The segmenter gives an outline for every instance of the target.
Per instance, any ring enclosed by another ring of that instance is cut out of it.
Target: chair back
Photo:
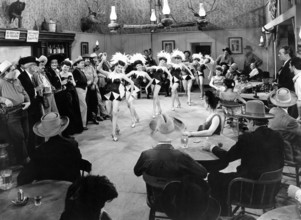
[[[264,209],[271,208],[275,206],[275,197],[279,191],[282,177],[282,172],[283,168],[277,170],[268,172],[262,174],[258,180],[253,180],[245,178],[236,178],[231,181],[228,187],[228,194],[227,203],[229,208],[229,212],[231,212],[231,204],[243,207],[255,209]]]
[[[149,207],[152,207],[159,211],[162,211],[162,208],[160,208],[160,203],[159,205],[160,198],[165,187],[169,182],[174,181],[177,179],[164,178],[160,177],[156,177],[143,173],[143,178],[146,184],[147,194],[147,203]]]
[[[84,159],[81,159],[80,164],[81,176],[84,176],[84,172],[87,172],[89,174],[91,172],[92,168],[92,164],[88,161]]]

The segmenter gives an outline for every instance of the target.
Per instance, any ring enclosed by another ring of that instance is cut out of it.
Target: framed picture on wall
[[[241,54],[243,53],[243,49],[242,46],[243,48],[242,44],[243,45],[242,41],[242,37],[229,37],[228,39],[229,43],[229,47],[233,54]]]
[[[162,50],[167,51],[165,52],[171,53],[175,48],[175,40],[165,40],[167,41],[162,41]]]
[[[81,42],[81,55],[88,54],[89,54],[89,43],[87,42]]]

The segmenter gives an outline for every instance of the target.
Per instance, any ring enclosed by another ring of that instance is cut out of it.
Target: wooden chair
[[[260,180],[255,180],[244,178],[236,178],[231,181],[228,187],[228,198],[227,196],[228,213],[231,217],[241,206],[242,213],[245,213],[245,208],[257,209],[261,209],[265,212],[266,209],[275,208],[275,197],[279,191],[282,177],[282,172],[283,168],[277,170],[269,172],[263,173],[259,179]],[[236,206],[232,212],[232,205]]]
[[[84,159],[81,159],[80,164],[81,175],[82,177],[84,176],[84,172],[87,172],[89,174],[91,172],[92,168],[92,164],[88,161]]]
[[[227,122],[227,120],[231,120],[236,121],[236,124],[237,136],[239,136],[239,121],[240,117],[236,116],[234,110],[236,108],[241,108],[241,112],[243,109],[243,104],[232,101],[229,101],[221,100],[220,104],[223,108],[224,117],[223,122],[223,128],[224,128]]]
[[[151,176],[145,173],[143,173],[143,178],[146,184],[147,196],[147,204],[150,208],[149,220],[155,220],[156,218],[165,219],[169,219],[164,213],[163,209],[160,204],[160,199],[165,186],[170,182],[175,180],[164,178]]]

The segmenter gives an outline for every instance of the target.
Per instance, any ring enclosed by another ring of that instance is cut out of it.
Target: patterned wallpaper
[[[80,26],[80,19],[88,14],[87,3],[83,0],[19,0],[26,3],[26,7],[22,14],[23,18],[23,28],[28,29],[33,29],[36,20],[38,27],[46,17],[47,22],[51,17],[60,22],[64,30],[69,31],[81,31]],[[208,16],[209,24],[207,29],[224,29],[257,27],[262,26],[265,22],[264,10],[265,0],[216,0],[217,6],[215,11],[211,12]],[[103,14],[99,18],[103,21],[95,28],[93,32],[108,33],[107,25],[109,21],[110,5],[115,4],[119,23],[138,24],[149,23],[150,11],[155,5],[155,0],[85,0],[95,9],[97,1],[102,6],[100,10]],[[200,0],[169,0],[169,4],[171,9],[172,15],[176,21],[189,21],[193,20],[192,12],[188,9],[187,5],[190,1],[197,12]],[[10,4],[17,0],[0,0],[0,28],[17,27],[17,22],[10,24],[5,13],[5,5]],[[203,0],[206,9],[208,10],[214,0]],[[196,30],[196,27],[188,27],[190,28],[173,29],[166,31],[192,30]],[[149,32],[147,29],[139,32]]]

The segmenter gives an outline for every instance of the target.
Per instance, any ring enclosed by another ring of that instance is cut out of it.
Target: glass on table
[[[183,148],[187,148],[188,146],[188,135],[182,135],[181,138],[181,143]]]
[[[12,170],[10,169],[4,169],[6,170],[1,170],[0,173],[0,189],[4,190],[8,190],[8,189],[12,188],[13,183],[12,178]]]

